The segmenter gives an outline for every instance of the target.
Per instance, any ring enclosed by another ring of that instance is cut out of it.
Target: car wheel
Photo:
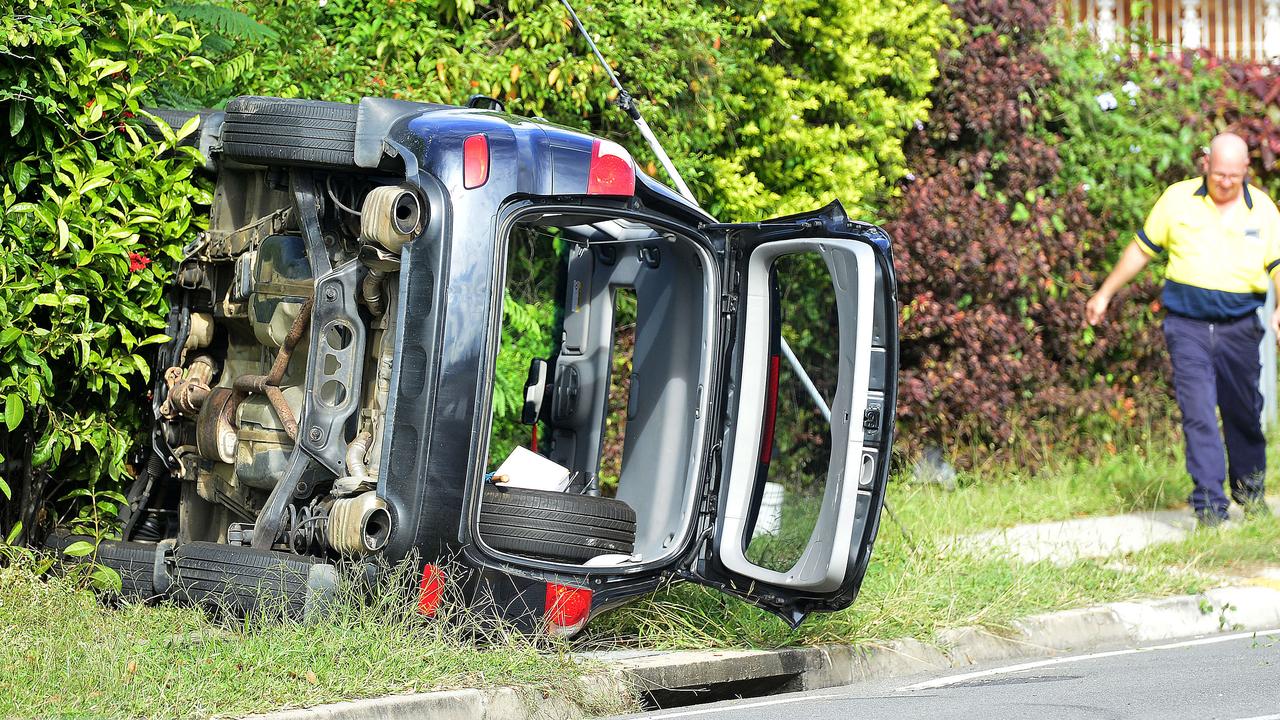
[[[479,531],[485,542],[495,549],[517,554],[570,562],[582,562],[603,554],[632,554],[634,547],[636,520],[635,511],[624,502],[609,498],[519,488],[485,487],[479,522]]]
[[[126,599],[146,601],[159,597],[164,594],[155,587],[155,573],[157,545],[153,543],[125,542],[104,540],[98,544],[95,553],[88,556],[74,557],[62,555],[62,551],[77,541],[94,542],[90,537],[54,532],[45,542],[46,547],[68,562],[81,562],[92,561],[115,570],[120,574],[122,585],[120,596]]]
[[[251,96],[240,96],[227,103],[222,134],[222,152],[225,157],[257,164],[297,165],[348,168],[355,167],[354,155],[358,105],[333,102]]]
[[[259,612],[281,614],[300,619],[321,608],[331,596],[336,585],[336,575],[333,566],[313,559],[281,552],[197,541],[178,546],[174,552],[175,577],[173,592],[181,599],[207,608],[243,615]]]

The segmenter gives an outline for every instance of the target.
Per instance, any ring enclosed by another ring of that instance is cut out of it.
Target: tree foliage
[[[195,124],[155,144],[132,124],[155,86],[199,71],[206,63],[194,54],[200,39],[192,26],[147,8],[114,1],[22,0],[0,23],[0,244],[0,393],[5,410],[0,449],[8,457],[53,474],[73,496],[89,496],[88,514],[112,505],[98,494],[121,479],[146,400],[149,375],[147,347],[163,341],[163,285],[199,213],[192,209],[209,198],[192,174],[200,161],[195,151],[176,147],[179,136],[192,131]],[[10,496],[16,478],[5,475],[0,491]]]

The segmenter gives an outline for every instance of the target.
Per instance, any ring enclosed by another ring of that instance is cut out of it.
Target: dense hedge
[[[118,486],[146,404],[148,377],[147,346],[163,341],[163,284],[183,242],[193,233],[194,206],[208,202],[207,192],[192,181],[199,157],[191,150],[170,151],[176,138],[150,143],[130,124],[154,87],[195,73],[204,63],[191,53],[200,44],[194,28],[146,8],[113,1],[20,0],[0,22],[0,231],[0,393],[5,408],[0,447],[6,459],[0,493],[38,494],[44,473],[56,471],[57,485],[44,491],[90,497],[84,518],[94,522],[98,500],[111,510],[108,492]],[[10,505],[2,519],[6,532],[18,519],[20,508]]]

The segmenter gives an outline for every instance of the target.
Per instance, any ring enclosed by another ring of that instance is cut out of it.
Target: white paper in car
[[[493,482],[498,485],[558,492],[563,492],[568,486],[570,479],[570,470],[544,457],[522,447],[517,446],[494,473]]]

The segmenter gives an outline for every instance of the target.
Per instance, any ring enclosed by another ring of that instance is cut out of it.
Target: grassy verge
[[[428,622],[413,614],[410,600],[393,594],[371,609],[360,604],[350,589],[325,621],[306,624],[251,619],[229,625],[212,622],[202,611],[169,605],[106,607],[65,579],[37,579],[21,562],[0,569],[0,667],[6,668],[5,692],[0,694],[0,716],[198,717],[240,714],[411,691],[508,685],[565,695],[585,669],[568,656],[568,645],[524,637],[474,615]],[[1195,534],[1184,542],[1152,548],[1120,558],[1081,560],[1064,567],[1047,563],[1025,564],[1000,556],[963,554],[955,551],[955,537],[992,527],[1179,505],[1189,487],[1177,445],[1151,441],[1108,456],[1040,468],[1012,467],[961,474],[956,490],[894,482],[889,498],[897,521],[885,516],[871,567],[856,604],[844,612],[814,616],[793,632],[774,617],[726,596],[691,585],[678,586],[597,620],[577,647],[633,645],[662,648],[763,647],[831,642],[853,643],[907,637],[928,640],[944,628],[975,624],[998,627],[1025,615],[1115,600],[1196,592],[1218,583],[1222,574],[1249,572],[1280,561],[1280,521],[1262,520]]]
[[[1168,508],[1182,505],[1191,485],[1183,470],[1180,444],[1163,439],[1131,446],[1115,454],[1061,463],[1055,466],[986,468],[982,477],[962,472],[956,490],[894,482],[888,499],[897,521],[886,515],[860,596],[852,607],[839,613],[812,616],[793,632],[778,619],[747,604],[695,586],[676,586],[595,622],[590,641],[668,648],[765,647],[832,642],[853,643],[905,637],[927,640],[943,629],[972,624],[999,627],[1026,615],[1119,600],[1198,592],[1220,582],[1220,575],[1280,562],[1280,520],[1261,520],[1214,531],[1198,532],[1184,542],[1154,547],[1122,558],[1083,559],[1065,567],[1046,562],[1028,564],[1000,556],[964,554],[954,549],[954,538],[984,529],[1076,517]],[[1275,488],[1280,453],[1272,453],[1269,486]]]
[[[370,610],[347,598],[340,599],[324,621],[306,624],[252,619],[228,625],[213,623],[202,611],[168,605],[107,607],[63,578],[40,580],[20,565],[0,569],[0,667],[5,668],[4,692],[0,694],[0,717],[200,717],[234,715],[380,695],[451,688],[515,685],[537,692],[569,693],[583,669],[557,645],[507,632],[499,625],[461,617],[430,622],[414,615],[411,603],[398,604],[390,598]]]

